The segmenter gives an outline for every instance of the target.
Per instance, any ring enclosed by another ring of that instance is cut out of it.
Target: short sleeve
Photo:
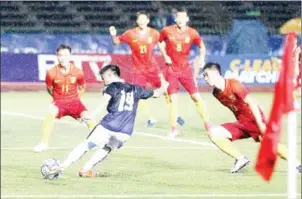
[[[161,42],[165,40],[166,38],[166,29],[164,28],[160,33],[159,38],[159,42]]]
[[[249,93],[248,89],[240,82],[237,80],[235,81],[233,81],[232,84],[232,90],[234,94],[243,100],[245,99],[245,98]]]
[[[201,38],[199,34],[196,30],[194,30],[193,35],[193,43],[199,47],[201,47],[202,42]]]
[[[130,41],[129,36],[129,30],[125,32],[119,36],[118,37],[119,41],[122,42],[128,43]]]
[[[103,93],[105,93],[111,96],[112,97],[116,96],[115,95],[116,89],[114,85],[112,84],[108,85],[110,86],[105,87]]]
[[[136,93],[140,99],[147,99],[153,96],[154,94],[155,93],[151,90],[148,90],[143,88],[139,86],[136,86],[136,89],[137,93]]]
[[[80,70],[77,77],[77,82],[79,86],[80,84],[80,86],[85,84],[85,81],[84,72]]]
[[[50,73],[48,70],[46,74],[45,82],[47,86],[53,86],[53,78],[52,78]]]

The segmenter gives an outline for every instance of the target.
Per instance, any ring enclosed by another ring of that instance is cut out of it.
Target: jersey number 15
[[[123,91],[122,89],[121,94],[120,102],[119,104],[118,111],[132,111],[134,102],[134,96],[133,92],[125,93],[124,89]]]

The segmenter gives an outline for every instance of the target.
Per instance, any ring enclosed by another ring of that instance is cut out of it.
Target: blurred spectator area
[[[242,4],[247,2],[227,2],[206,2],[180,1],[176,2],[168,1],[163,2],[139,1],[134,2],[128,1],[107,2],[103,1],[46,1],[42,2],[28,1],[1,1],[1,32],[19,32],[34,33],[38,32],[57,33],[105,33],[110,25],[115,25],[120,32],[135,25],[135,15],[137,11],[144,10],[155,15],[160,7],[164,8],[169,13],[172,8],[185,7],[188,11],[190,18],[190,25],[196,28],[202,34],[225,34],[231,30],[233,19],[244,19],[248,16],[247,11],[247,7]],[[300,16],[301,10],[301,1],[283,1],[277,2],[265,1],[253,1],[253,8],[256,13],[260,13],[259,19],[268,27],[269,33],[273,34],[278,33],[278,30],[283,23],[294,17]]]

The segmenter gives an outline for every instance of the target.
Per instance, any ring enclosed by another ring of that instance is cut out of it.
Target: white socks
[[[94,166],[106,158],[106,157],[110,151],[111,150],[105,147],[104,148],[98,149],[89,160],[83,167],[82,170],[84,172],[86,172],[93,168]]]
[[[62,165],[61,165],[64,169],[68,167],[72,164],[78,160],[89,150],[88,147],[88,143],[86,142],[84,142],[80,144],[75,148],[73,150],[69,155]]]

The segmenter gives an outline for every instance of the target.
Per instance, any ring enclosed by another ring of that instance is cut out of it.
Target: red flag
[[[296,35],[293,33],[286,35],[286,38],[284,48],[284,53],[282,57],[282,63],[280,71],[279,78],[275,86],[275,91],[274,98],[269,120],[265,131],[263,137],[257,159],[255,169],[264,179],[264,180],[269,181],[272,175],[275,165],[277,157],[277,146],[279,142],[281,131],[281,120],[283,115],[293,110],[294,110],[294,101],[293,97],[294,85],[294,66],[293,53],[294,47],[296,43]]]

